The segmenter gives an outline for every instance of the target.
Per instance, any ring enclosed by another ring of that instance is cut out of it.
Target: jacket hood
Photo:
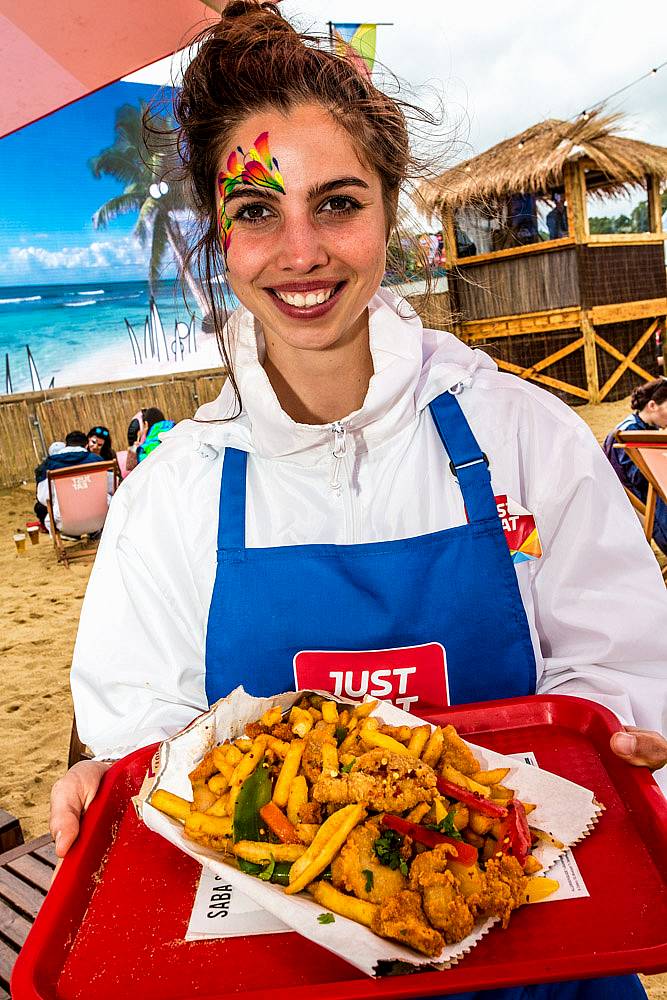
[[[496,364],[483,352],[471,349],[449,333],[425,329],[411,306],[388,289],[381,288],[369,302],[369,335],[374,371],[362,407],[339,421],[353,440],[362,440],[365,447],[375,447],[407,426],[437,395],[458,385],[469,386],[480,369],[496,370]],[[310,425],[297,423],[283,411],[263,367],[264,344],[261,332],[256,331],[254,317],[241,306],[229,320],[228,332],[234,370],[243,405],[240,415],[231,384],[225,383],[217,399],[200,407],[194,419],[181,422],[166,436],[164,444],[173,444],[186,435],[203,454],[229,446],[267,457],[312,463],[318,460],[318,451],[323,448],[322,458],[331,456],[332,424]]]

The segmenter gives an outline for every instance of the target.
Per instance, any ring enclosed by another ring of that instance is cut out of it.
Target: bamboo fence
[[[114,449],[124,449],[127,445],[127,426],[138,409],[155,406],[162,410],[166,418],[176,421],[193,416],[198,406],[215,398],[224,384],[225,374],[221,368],[201,371],[133,379],[115,382],[0,396],[0,487],[9,487],[34,480],[34,468],[44,459],[48,445],[57,440],[63,440],[68,432],[75,430],[86,432],[95,425],[103,425],[109,428]]]

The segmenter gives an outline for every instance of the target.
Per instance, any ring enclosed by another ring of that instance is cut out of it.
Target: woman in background
[[[104,461],[110,461],[114,459],[115,455],[111,445],[111,436],[108,428],[98,425],[90,429],[87,435],[87,447],[90,452],[97,455]]]
[[[161,442],[161,435],[174,428],[174,421],[167,420],[161,410],[156,407],[149,407],[138,412],[130,423],[128,430],[128,447],[126,463],[126,469],[128,473],[133,469],[159,446]]]
[[[603,447],[623,486],[645,503],[647,498],[648,486],[647,481],[626,450],[614,446],[616,431],[650,431],[667,429],[667,378],[661,377],[638,386],[631,395],[631,404],[632,414],[622,420],[606,438]],[[667,505],[658,497],[656,504],[653,534],[653,540],[663,553],[667,554]]]

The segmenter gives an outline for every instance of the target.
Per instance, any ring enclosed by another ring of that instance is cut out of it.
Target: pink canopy
[[[0,107],[0,137],[16,130],[187,45],[196,31],[215,17],[214,10],[220,10],[226,0],[47,0],[0,0],[0,92],[4,95]]]

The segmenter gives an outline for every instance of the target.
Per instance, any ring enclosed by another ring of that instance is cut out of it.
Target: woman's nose
[[[321,231],[310,219],[298,218],[300,219],[284,222],[278,241],[278,252],[277,263],[280,268],[299,273],[308,273],[315,267],[325,265],[328,261],[328,254],[324,245]]]

